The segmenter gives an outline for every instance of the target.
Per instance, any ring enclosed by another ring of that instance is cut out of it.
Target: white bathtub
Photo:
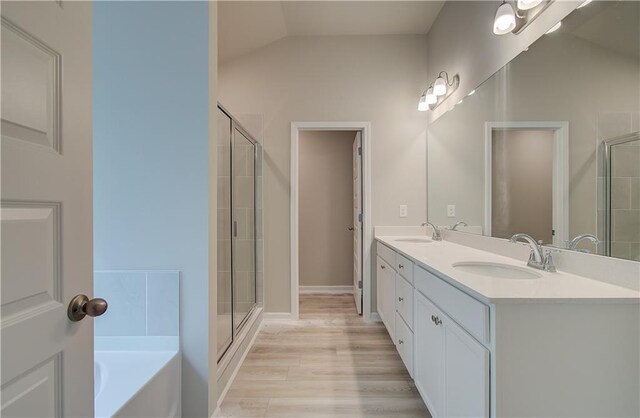
[[[170,418],[179,417],[181,413],[181,363],[180,354],[176,351],[95,351],[95,417],[166,417]]]

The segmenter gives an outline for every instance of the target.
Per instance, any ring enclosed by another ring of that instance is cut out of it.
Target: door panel
[[[1,318],[2,416],[93,416],[93,323],[89,318],[73,323],[67,317],[67,305],[75,294],[92,295],[93,286],[92,243],[92,219],[91,6],[91,2],[65,2],[64,7],[58,2],[2,2],[2,75],[1,166],[2,186],[1,239],[2,251]]]
[[[443,318],[445,336],[445,415],[451,417],[487,417],[489,413],[489,351],[470,336],[452,321]]]
[[[362,281],[362,224],[361,218],[362,210],[362,204],[361,153],[361,147],[362,145],[361,132],[357,132],[353,145],[353,226],[353,247],[354,253],[353,257],[354,263],[353,273],[354,299],[358,314],[362,314],[362,289],[361,285]]]
[[[414,328],[415,334],[414,340],[415,344],[414,376],[415,382],[431,413],[435,417],[443,416],[444,390],[444,344],[443,327],[435,324],[431,318],[440,315],[439,310],[418,292],[414,290],[414,301],[416,312]]]

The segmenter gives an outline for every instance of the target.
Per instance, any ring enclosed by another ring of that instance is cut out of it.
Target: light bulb
[[[438,99],[437,100],[437,96],[433,93],[433,88],[431,87],[427,90],[426,94],[426,98],[425,100],[427,105],[429,105],[436,104]]]
[[[518,9],[523,10],[528,10],[533,8],[539,5],[544,0],[517,0],[517,5]]]
[[[474,94],[475,94],[476,90],[475,89],[473,90],[467,94],[469,95],[467,96],[470,96]]]
[[[438,77],[434,83],[433,89],[433,93],[437,96],[442,96],[446,94],[447,89],[447,85],[445,79],[442,77]]]
[[[427,111],[429,107],[429,106],[426,102],[426,97],[424,93],[420,98],[418,106],[418,110],[421,111]]]
[[[508,3],[504,2],[497,10],[495,17],[493,29],[494,34],[499,35],[503,35],[513,31],[516,25],[516,19],[515,12],[512,6]]]

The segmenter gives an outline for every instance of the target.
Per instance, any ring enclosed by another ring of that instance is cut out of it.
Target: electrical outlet
[[[408,209],[407,205],[400,205],[399,210],[399,216],[402,218],[404,218],[408,216]]]
[[[456,216],[456,209],[455,205],[448,205],[447,208],[447,217],[452,218]]]

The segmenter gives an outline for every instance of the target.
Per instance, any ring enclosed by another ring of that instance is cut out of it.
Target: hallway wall
[[[417,100],[427,84],[426,72],[425,35],[402,35],[398,36],[344,36],[288,37],[252,53],[224,63],[219,68],[219,101],[234,114],[264,115],[264,127],[264,147],[265,309],[269,312],[290,312],[290,167],[291,121],[371,121],[372,207],[372,225],[419,225],[426,217],[426,114],[417,110]],[[399,218],[399,207],[402,203],[408,205],[408,218]],[[375,295],[375,280],[372,280],[372,295]],[[370,304],[375,311],[375,296]]]
[[[347,286],[353,284],[353,233],[346,228],[353,225],[353,143],[355,139],[355,131],[300,131],[299,139],[299,286]]]

